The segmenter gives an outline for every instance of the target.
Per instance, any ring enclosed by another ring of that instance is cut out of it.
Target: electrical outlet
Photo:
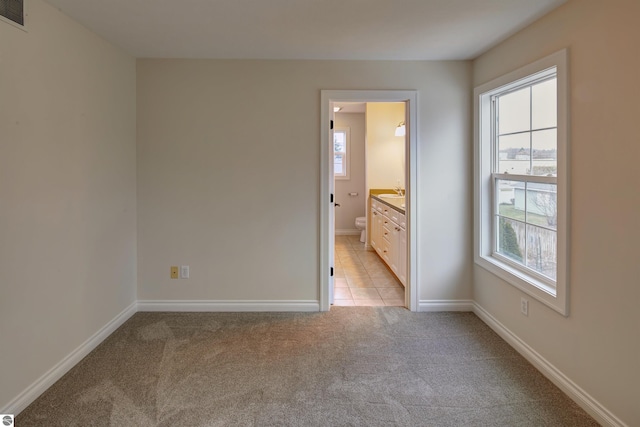
[[[528,301],[526,298],[522,297],[521,298],[521,303],[520,307],[521,309],[521,313],[526,316],[528,316]]]
[[[180,278],[183,279],[189,279],[189,276],[190,270],[188,265],[182,265],[180,269]]]
[[[171,266],[170,273],[171,280],[172,279],[178,279],[179,275],[178,274],[178,266]]]

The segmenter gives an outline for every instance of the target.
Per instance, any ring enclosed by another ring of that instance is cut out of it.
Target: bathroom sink
[[[376,196],[381,198],[396,199],[403,199],[405,198],[404,194],[403,196],[400,196],[396,194],[380,194]]]

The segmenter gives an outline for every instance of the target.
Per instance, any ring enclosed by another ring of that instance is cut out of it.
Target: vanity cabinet
[[[375,208],[372,203],[371,214],[371,239],[370,243],[371,247],[377,251],[382,242],[382,236],[383,216],[382,212],[377,210],[377,205]]]
[[[371,201],[371,235],[370,244],[389,267],[396,275],[403,285],[406,285],[407,257],[406,218],[404,214],[377,200],[372,198]]]

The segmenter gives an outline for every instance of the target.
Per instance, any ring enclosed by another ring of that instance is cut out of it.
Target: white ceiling
[[[365,113],[366,109],[364,102],[334,102],[333,105],[335,107],[341,107],[340,113]]]
[[[103,37],[137,57],[172,58],[284,59],[432,60],[472,59],[549,11],[562,4],[567,0],[178,0],[46,0],[51,4]]]

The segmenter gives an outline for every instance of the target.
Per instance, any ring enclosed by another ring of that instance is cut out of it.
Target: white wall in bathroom
[[[335,192],[336,202],[341,205],[335,209],[335,228],[337,232],[351,230],[357,231],[355,227],[355,217],[365,216],[366,208],[365,173],[365,113],[335,113],[335,124],[337,128],[349,128],[350,132],[350,178],[346,180],[342,179],[335,180]],[[354,192],[358,193],[358,196],[348,196]]]
[[[405,175],[405,138],[395,136],[395,130],[399,123],[405,120],[405,103],[380,103],[366,103],[366,136],[367,185],[368,189],[390,189],[399,185],[404,189]]]

